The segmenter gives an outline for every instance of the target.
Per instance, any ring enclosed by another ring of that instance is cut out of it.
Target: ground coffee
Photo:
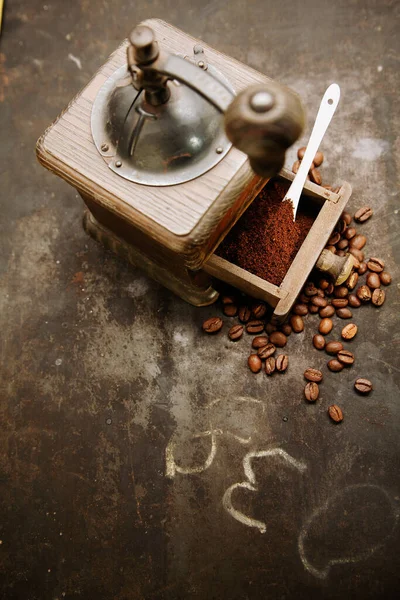
[[[298,212],[294,223],[292,205],[290,201],[281,202],[287,189],[275,180],[271,180],[259,194],[219,247],[216,253],[223,258],[278,286],[282,283],[286,273],[312,225],[315,219],[315,215],[303,208]]]

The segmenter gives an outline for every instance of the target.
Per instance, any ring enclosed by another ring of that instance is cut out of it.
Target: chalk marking
[[[325,502],[322,506],[316,509],[301,528],[298,540],[298,549],[304,568],[317,578],[324,579],[327,577],[332,566],[340,564],[356,563],[369,557],[379,549],[383,547],[396,528],[399,515],[395,511],[392,501],[386,490],[376,485],[370,484],[357,484],[349,486],[338,492],[332,497]],[[361,552],[357,555],[334,559],[329,560],[325,568],[318,569],[307,559],[304,544],[308,534],[309,529],[313,521],[319,517],[323,512],[327,510],[330,504],[336,502],[339,497],[345,494],[350,490],[362,489],[360,488],[374,488],[379,490],[385,497],[392,509],[392,513],[394,521],[392,529],[385,537],[383,541]]]
[[[166,477],[173,478],[177,472],[186,475],[200,473],[204,471],[210,467],[215,457],[217,449],[216,440],[217,435],[223,432],[215,430],[213,431],[206,431],[194,434],[194,435],[187,439],[196,439],[211,436],[211,450],[203,464],[193,467],[181,467],[175,462],[174,455],[174,450],[176,446],[176,441],[172,438],[169,442],[166,449]]]
[[[238,488],[247,489],[254,492],[258,492],[258,487],[256,484],[256,478],[253,470],[251,466],[251,460],[254,458],[278,457],[284,460],[291,466],[303,473],[308,467],[303,461],[298,461],[281,448],[271,448],[273,449],[261,451],[255,451],[247,453],[242,462],[244,472],[248,481],[233,484],[224,493],[222,501],[223,506],[232,517],[243,524],[249,527],[253,527],[259,529],[260,533],[265,533],[267,529],[266,523],[252,518],[234,508],[232,501],[232,493]]]
[[[78,69],[81,70],[82,70],[82,67],[81,60],[77,57],[70,53],[68,55],[68,59],[75,63]]]

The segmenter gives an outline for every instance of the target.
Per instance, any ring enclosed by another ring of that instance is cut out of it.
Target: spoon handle
[[[323,96],[306,151],[302,160],[298,171],[283,200],[290,199],[293,204],[293,211],[294,215],[293,219],[295,220],[300,196],[310,168],[316,153],[338,105],[340,97],[340,87],[335,83],[330,85]]]

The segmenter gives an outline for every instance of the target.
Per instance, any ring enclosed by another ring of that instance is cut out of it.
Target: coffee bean
[[[337,243],[337,247],[338,249],[343,251],[347,249],[349,245],[349,243],[347,239],[342,239]]]
[[[333,327],[333,323],[331,319],[329,318],[324,318],[320,321],[318,329],[319,331],[322,335],[326,335],[330,333]]]
[[[382,284],[385,285],[385,286],[390,284],[392,280],[391,276],[388,272],[382,271],[384,272],[380,272],[379,276]]]
[[[267,306],[263,303],[256,303],[252,308],[252,315],[253,315],[255,319],[262,319],[265,315],[267,311]]]
[[[233,341],[237,341],[238,340],[242,337],[243,333],[243,326],[238,324],[231,327],[228,333],[229,338]]]
[[[310,305],[309,308],[309,312],[310,314],[314,314],[318,313],[319,309],[319,307],[314,305]]]
[[[316,349],[320,350],[324,349],[325,345],[325,340],[324,336],[320,335],[321,334],[317,334],[313,336],[313,344]]]
[[[276,366],[276,362],[274,357],[272,356],[271,356],[267,358],[265,362],[265,371],[267,375],[272,375],[275,370]]]
[[[367,266],[370,271],[374,272],[379,273],[383,271],[385,265],[384,261],[378,258],[372,257],[371,257],[367,263]]]
[[[336,248],[334,245],[327,245],[325,249],[328,250],[334,254],[336,254],[337,249]]]
[[[349,290],[353,290],[356,286],[358,282],[359,276],[359,274],[355,271],[353,271],[348,278],[346,282],[346,286],[347,286]]]
[[[354,355],[352,352],[343,349],[337,353],[337,358],[339,361],[345,365],[351,365],[354,363],[355,359]]]
[[[343,250],[338,250],[336,253],[336,255],[342,257],[346,256],[346,252]]]
[[[341,334],[343,339],[353,339],[357,333],[358,329],[358,328],[354,323],[350,323],[343,328]]]
[[[366,206],[361,208],[355,213],[354,218],[355,221],[362,223],[366,221],[373,215],[373,210],[369,207]]]
[[[230,317],[234,317],[237,313],[237,306],[234,304],[225,304],[223,307],[223,312],[226,316]]]
[[[279,372],[284,372],[287,370],[288,366],[289,358],[287,355],[282,354],[277,356],[276,361],[276,370]]]
[[[363,249],[367,241],[367,239],[364,235],[360,234],[356,234],[350,241],[350,246],[351,248],[355,248],[359,250]]]
[[[301,293],[298,298],[298,302],[296,303],[304,304],[308,304],[310,301],[311,297],[306,296],[304,293]]]
[[[270,322],[266,324],[265,329],[266,333],[270,334],[277,330],[278,329],[275,323]]]
[[[308,314],[308,308],[306,304],[295,304],[292,310],[293,314],[297,315],[304,316],[307,314]]]
[[[331,282],[326,290],[326,294],[329,295],[331,295],[333,293],[334,289],[334,284],[332,283]]]
[[[221,301],[223,305],[231,304],[235,304],[235,300],[234,296],[228,295],[226,295],[221,297]]]
[[[314,296],[313,296],[311,300],[311,304],[312,304],[318,307],[318,308],[322,307],[322,308],[327,306],[328,302],[328,300],[324,297],[322,297],[318,295]]]
[[[304,292],[306,296],[311,297],[318,294],[318,290],[313,284],[311,285],[306,285],[305,289],[304,287]]]
[[[239,319],[242,323],[246,323],[250,320],[251,316],[251,311],[249,307],[247,306],[242,306],[239,308],[238,315]]]
[[[350,306],[354,308],[357,308],[361,306],[361,302],[357,296],[355,295],[357,294],[350,294],[348,298],[349,307]]]
[[[372,296],[372,304],[376,306],[381,306],[385,301],[385,292],[383,289],[379,288],[373,291]]]
[[[343,220],[345,219],[340,218],[335,227],[336,232],[337,231],[342,235],[346,229],[346,222]],[[338,243],[340,243],[339,241]]]
[[[380,277],[377,273],[373,272],[369,272],[366,278],[366,282],[367,286],[371,289],[375,289],[380,287],[381,283]]]
[[[358,272],[359,266],[360,268],[360,263],[358,259],[354,256],[352,255],[353,268]]]
[[[364,275],[367,272],[368,268],[366,263],[365,262],[361,262],[359,267],[358,268],[358,272],[360,276]]]
[[[359,299],[361,302],[365,303],[371,300],[371,292],[368,286],[364,285],[358,288],[356,294]]]
[[[332,317],[335,313],[335,308],[331,305],[327,305],[319,310],[319,314],[321,318],[327,318]]]
[[[324,157],[323,153],[319,151],[317,151],[316,155],[315,153],[314,162],[315,166],[318,167],[323,163]]]
[[[257,373],[261,370],[262,366],[262,363],[260,357],[255,354],[251,354],[248,358],[248,365],[250,369],[253,373]]]
[[[304,156],[306,149],[306,147],[302,147],[297,150],[297,155],[299,159],[300,160],[301,160],[305,157]]]
[[[323,290],[319,288],[318,287],[317,295],[322,298],[326,297],[325,296],[325,294],[324,290]]]
[[[352,313],[350,309],[346,307],[344,308],[338,308],[336,311],[336,315],[340,318],[345,319],[352,318]]]
[[[345,236],[347,240],[351,240],[356,234],[356,230],[354,227],[350,227],[346,229]]]
[[[348,298],[334,298],[331,303],[333,307],[338,308],[343,308],[347,306],[348,304]]]
[[[345,211],[344,211],[341,216],[348,226],[349,225],[351,224],[352,218],[351,214]]]
[[[260,333],[264,330],[264,325],[263,321],[257,320],[251,320],[253,321],[249,321],[246,325],[246,332],[250,334],[255,334]]]
[[[285,334],[281,332],[277,331],[273,332],[270,336],[270,342],[276,346],[277,347],[283,347],[285,346],[287,342],[287,338]]]
[[[341,342],[337,341],[331,341],[326,344],[325,349],[328,354],[335,355],[340,351],[343,350],[343,345]]]
[[[290,324],[286,323],[285,324],[281,326],[282,333],[283,333],[287,336],[291,335],[292,331],[292,328]]]
[[[292,315],[290,319],[290,324],[292,328],[295,333],[299,333],[303,331],[304,329],[304,322],[301,316],[297,315]]]
[[[319,370],[312,368],[307,368],[304,374],[305,379],[312,382],[319,382],[322,380],[323,376],[322,372]]]
[[[318,285],[320,289],[325,290],[327,289],[329,285],[329,281],[325,279],[320,279]]]
[[[366,394],[370,393],[373,388],[372,382],[367,379],[363,378],[359,378],[355,381],[354,386],[355,388],[359,393]]]
[[[347,287],[343,285],[339,285],[341,286],[335,286],[334,290],[334,294],[335,298],[344,298],[348,295],[349,291]]]
[[[257,354],[261,360],[264,360],[275,353],[276,349],[276,348],[273,343],[268,343],[267,345],[262,347],[258,349]]]
[[[202,327],[203,331],[209,334],[211,334],[216,333],[222,329],[223,323],[222,319],[218,317],[212,317],[203,322]]]
[[[339,406],[337,405],[331,405],[328,409],[328,413],[330,418],[336,423],[340,423],[343,419],[343,413]]]
[[[253,338],[252,342],[252,346],[254,349],[258,349],[263,347],[267,345],[269,341],[269,338],[266,336],[257,336]]]
[[[311,170],[310,170],[309,174],[311,181],[312,181],[318,185],[321,185],[322,181],[322,178],[320,172],[318,171],[319,170],[315,168]]]
[[[306,384],[304,392],[305,394],[305,398],[310,402],[314,402],[318,399],[319,395],[319,387],[317,383],[315,382],[310,382]]]
[[[342,369],[343,371],[344,366],[339,360],[335,359],[332,359],[328,361],[327,365],[329,369],[333,372],[340,372]]]
[[[300,160],[298,160],[294,162],[292,166],[292,172],[296,175],[300,167]]]
[[[360,263],[364,261],[365,256],[363,252],[362,251],[355,248],[350,248],[349,251]]]
[[[328,241],[328,245],[336,245],[340,240],[340,235],[338,232],[334,232],[331,236]]]

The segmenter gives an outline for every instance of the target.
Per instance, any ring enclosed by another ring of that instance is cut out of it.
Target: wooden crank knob
[[[352,255],[348,254],[344,256],[338,256],[329,250],[324,249],[321,253],[316,263],[316,267],[321,271],[330,274],[335,285],[341,285],[349,276],[352,270],[354,263]]]
[[[256,173],[264,177],[269,177],[277,173],[283,167],[286,149],[297,140],[303,130],[305,117],[303,108],[297,95],[286,87],[276,82],[271,81],[267,83],[250,86],[238,94],[228,108],[225,114],[225,128],[227,136],[234,146],[248,155],[251,166]]]

